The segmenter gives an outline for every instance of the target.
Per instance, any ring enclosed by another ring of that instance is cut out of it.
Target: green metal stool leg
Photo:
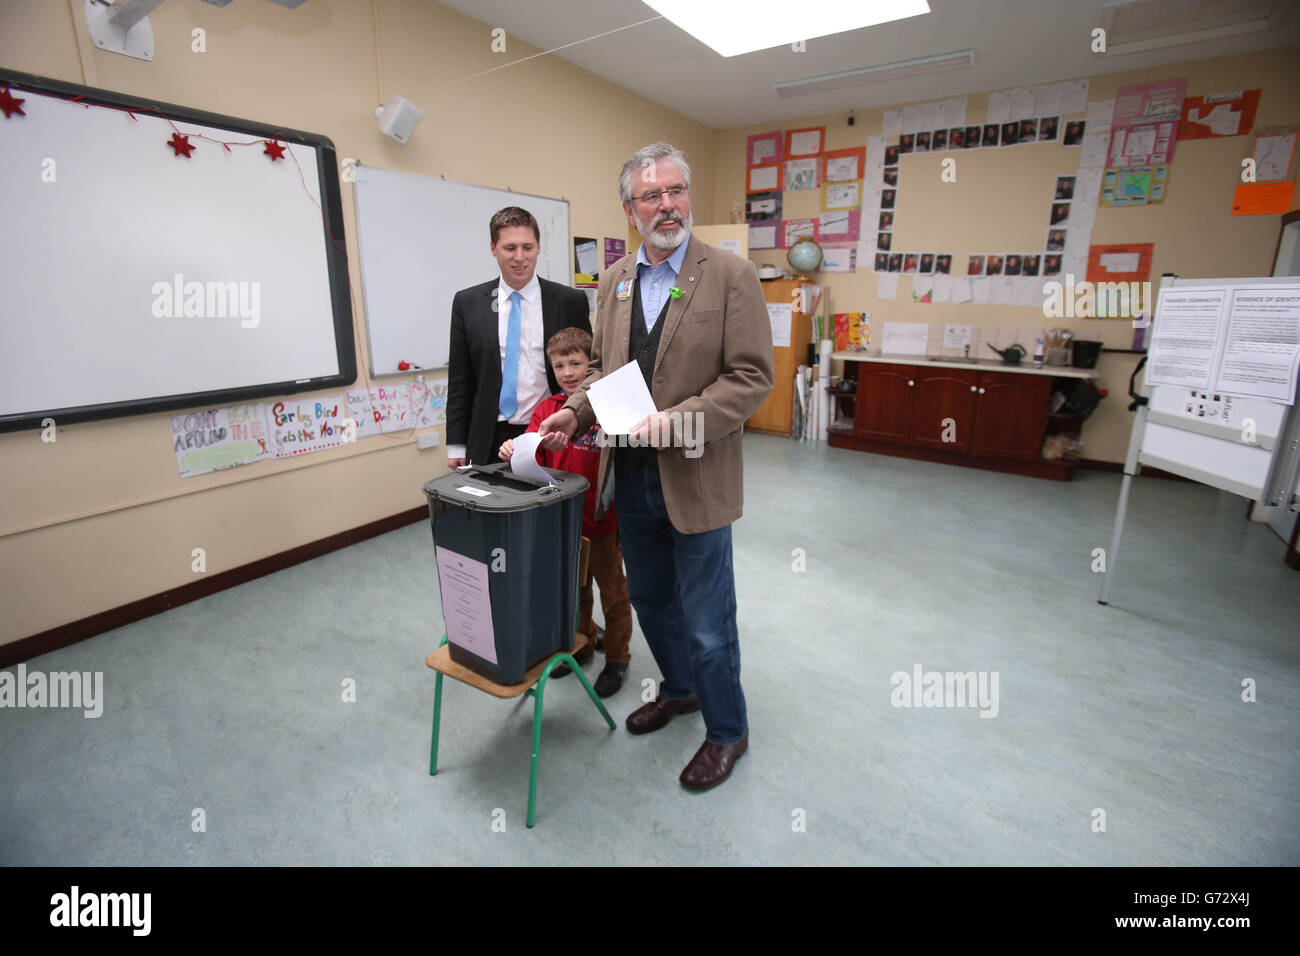
[[[615,724],[599,697],[595,692],[584,672],[580,668],[574,667],[574,671],[580,679],[590,698],[597,707],[607,723],[610,729],[615,729]]]
[[[526,695],[534,697],[534,709],[532,747],[530,766],[529,791],[526,821],[526,825],[529,829],[534,826],[541,732],[542,710],[544,689],[553,669],[561,663],[567,663],[574,672],[581,673],[581,669],[571,655],[562,652],[550,660],[543,670],[535,687],[526,691]]]
[[[437,775],[437,761],[440,721],[440,711],[443,681],[444,675],[440,672],[436,672],[435,691],[435,698],[432,725],[430,760],[430,775]],[[439,646],[440,647],[447,643],[447,636],[444,634]]]

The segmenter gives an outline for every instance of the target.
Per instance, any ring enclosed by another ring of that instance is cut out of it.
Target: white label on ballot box
[[[498,664],[489,592],[489,565],[439,546],[435,546],[441,593],[441,600],[449,642],[458,646],[493,664]]]
[[[470,486],[460,486],[455,490],[481,497],[489,496],[492,493],[488,490],[475,488]]]

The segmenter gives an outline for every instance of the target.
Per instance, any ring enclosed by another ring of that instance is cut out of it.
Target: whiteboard
[[[512,205],[524,208],[537,219],[541,233],[541,248],[536,271],[539,276],[564,285],[571,285],[569,202],[358,164],[353,184],[371,376],[399,373],[398,362],[405,361],[422,368],[443,368],[448,362],[451,304],[456,291],[499,277],[499,265],[490,252],[489,220],[496,211]]]
[[[0,429],[35,427],[46,413],[60,423],[328,387],[355,379],[355,356],[342,250],[329,248],[322,206],[339,244],[343,239],[333,147],[325,138],[8,73],[26,115],[10,117],[0,138],[0,204],[7,228],[0,230]],[[272,162],[263,152],[262,135],[287,144],[284,159]],[[166,146],[175,131],[187,136],[195,149],[187,159]],[[332,178],[333,197],[323,188]]]

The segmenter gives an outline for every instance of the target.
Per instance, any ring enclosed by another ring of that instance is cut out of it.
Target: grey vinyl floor
[[[1108,546],[1119,476],[1081,471],[1071,484],[1044,481],[747,436],[746,514],[733,529],[750,750],[724,785],[701,796],[683,791],[676,777],[704,737],[699,715],[678,718],[657,734],[632,738],[621,722],[641,701],[641,681],[659,676],[638,629],[628,685],[607,702],[618,729],[609,731],[573,677],[547,687],[536,828],[524,827],[532,703],[502,702],[451,680],[445,685],[439,775],[427,774],[434,677],[422,662],[443,631],[430,529],[422,522],[27,662],[28,670],[104,672],[104,715],[93,720],[74,710],[0,709],[0,863],[68,865],[829,864],[928,865],[1254,865],[1299,864],[1300,575],[1282,565],[1283,544],[1264,526],[1244,521],[1244,501],[1195,484],[1141,478],[1135,487],[1109,608],[1098,605],[1093,549]],[[917,670],[983,675],[987,699],[902,698]],[[345,680],[355,681],[355,702],[343,701]]]

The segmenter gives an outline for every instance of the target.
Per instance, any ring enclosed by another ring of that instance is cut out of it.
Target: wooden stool
[[[567,664],[580,681],[611,730],[615,728],[615,724],[580,666],[573,656],[589,643],[586,635],[577,632],[571,652],[558,652],[529,669],[520,683],[509,685],[500,684],[478,674],[451,659],[445,633],[438,648],[427,656],[425,664],[436,672],[429,775],[436,775],[443,676],[449,676],[498,698],[514,699],[526,694],[535,698],[526,826],[530,828],[534,826],[541,730],[542,705],[545,687],[553,669],[561,663]],[[580,554],[579,581],[583,580],[588,564],[589,540],[583,537]]]

